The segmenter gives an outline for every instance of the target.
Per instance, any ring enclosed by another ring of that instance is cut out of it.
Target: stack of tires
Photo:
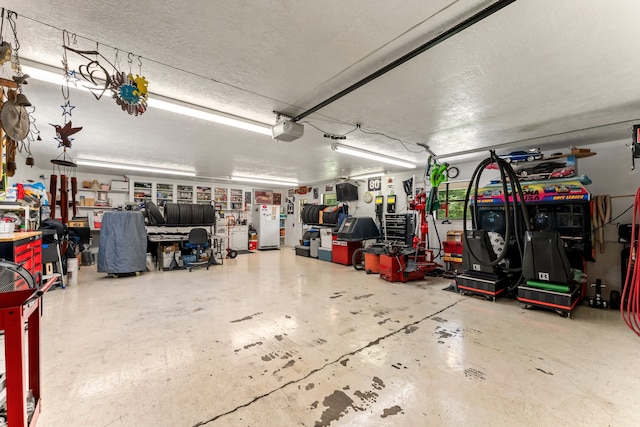
[[[310,224],[315,225],[319,224],[319,218],[321,210],[327,207],[326,205],[305,204],[302,209],[301,216],[302,222],[306,224]]]
[[[168,203],[164,205],[164,217],[156,205],[152,202],[147,202],[146,209],[150,225],[210,225],[215,223],[215,211],[212,205],[190,204],[186,204]]]
[[[301,217],[303,223],[310,225],[320,225],[335,226],[339,224],[340,214],[344,214],[345,217],[348,212],[348,207],[345,205],[337,206],[333,206],[309,204],[305,204],[302,208]]]

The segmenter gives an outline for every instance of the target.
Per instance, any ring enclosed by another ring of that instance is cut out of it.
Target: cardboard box
[[[95,206],[95,198],[85,198],[84,201],[84,205],[82,206]]]
[[[74,218],[74,219],[69,221],[68,223],[68,227],[89,227],[89,222],[88,217],[83,219],[78,218]]]
[[[164,245],[162,247],[162,251],[165,253],[169,253],[181,251],[178,243],[172,243],[174,244],[170,244]]]
[[[463,232],[462,230],[451,230],[447,232],[447,236],[446,241],[451,242],[462,242],[462,238]]]

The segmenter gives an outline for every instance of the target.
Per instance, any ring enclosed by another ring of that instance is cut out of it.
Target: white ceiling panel
[[[436,154],[453,154],[498,145],[563,147],[624,138],[633,119],[640,119],[640,90],[636,84],[640,30],[634,21],[640,14],[639,1],[520,0],[306,118],[304,138],[289,143],[274,141],[271,137],[149,108],[141,117],[124,114],[107,95],[99,102],[86,92],[72,90],[73,125],[83,127],[69,153],[75,158],[96,158],[112,161],[196,170],[200,177],[254,176],[296,180],[302,184],[332,180],[339,176],[398,168],[337,154],[329,148],[333,142],[310,125],[331,133],[345,133],[359,123],[365,130],[378,132],[403,141],[354,130],[342,143],[424,164],[428,156],[417,143],[427,143]],[[23,59],[60,68],[62,56],[62,28],[77,34],[75,48],[99,50],[110,62],[116,62],[114,46],[119,49],[117,66],[128,73],[127,51],[134,54],[131,72],[138,73],[138,54],[151,93],[271,125],[277,120],[274,111],[298,115],[494,2],[477,0],[406,1],[401,3],[369,1],[168,2],[89,2],[74,0],[44,2],[7,0],[2,6],[18,13],[17,26]],[[31,146],[39,165],[60,154],[50,123],[62,123],[60,86],[32,80],[23,89],[36,108],[34,115],[44,140]],[[0,76],[10,78],[14,74],[7,63],[0,71]],[[77,55],[67,55],[73,68],[81,64]],[[5,21],[3,38],[14,41]]]

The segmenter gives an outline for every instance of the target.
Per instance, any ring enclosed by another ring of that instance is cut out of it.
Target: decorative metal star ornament
[[[72,110],[76,107],[72,105],[71,105],[69,100],[68,99],[64,102],[66,103],[60,106],[63,110],[62,116],[67,116],[67,114],[70,118],[72,115]]]
[[[80,79],[80,78],[77,74],[76,70],[75,69],[70,71],[66,71],[65,76],[65,80],[70,83],[74,85],[77,89],[77,85]]]

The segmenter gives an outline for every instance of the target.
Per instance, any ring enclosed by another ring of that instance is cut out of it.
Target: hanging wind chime
[[[0,64],[5,64],[7,60],[11,62],[11,67],[15,74],[11,80],[2,79],[0,83],[2,87],[0,118],[3,134],[1,139],[6,161],[6,170],[1,172],[7,176],[14,176],[17,168],[16,159],[16,152],[28,146],[30,155],[30,144],[29,137],[31,133],[31,114],[25,109],[32,106],[23,91],[23,85],[27,84],[28,75],[22,73],[19,56],[20,44],[18,38],[16,24],[17,13],[8,10],[5,17],[10,26],[14,39],[13,47],[3,39],[5,11],[3,7],[0,28]],[[4,88],[7,88],[7,100],[4,99]],[[23,142],[27,138],[27,143]]]
[[[50,215],[53,219],[55,215],[58,181],[58,175],[60,175],[60,218],[63,223],[67,223],[69,218],[68,182],[70,174],[71,188],[71,203],[73,217],[77,214],[76,209],[77,179],[75,175],[76,165],[66,151],[71,148],[73,139],[71,136],[82,130],[82,127],[73,127],[71,119],[73,109],[76,107],[70,103],[69,83],[74,73],[69,71],[66,48],[63,51],[63,57],[62,62],[63,66],[64,78],[61,88],[63,99],[61,106],[64,119],[63,125],[49,124],[54,127],[56,134],[55,140],[58,142],[58,148],[62,148],[62,152],[57,158],[50,160],[53,165],[53,170],[50,179],[51,203],[51,211]],[[65,47],[71,42],[67,31],[63,29],[63,46]]]

